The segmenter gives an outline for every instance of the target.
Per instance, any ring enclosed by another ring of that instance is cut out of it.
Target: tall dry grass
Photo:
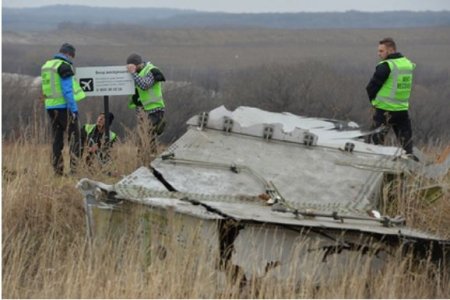
[[[298,281],[294,274],[281,281],[269,276],[251,277],[244,286],[239,280],[231,280],[231,273],[217,269],[217,252],[202,235],[196,226],[186,232],[181,248],[177,233],[187,229],[172,214],[168,215],[169,230],[162,234],[155,230],[151,242],[146,239],[147,233],[139,229],[120,234],[120,230],[114,231],[111,236],[91,241],[86,238],[85,219],[82,196],[74,186],[80,178],[88,176],[109,183],[117,182],[120,177],[108,177],[103,170],[94,171],[81,167],[75,176],[55,177],[50,166],[50,145],[40,144],[42,140],[34,137],[30,129],[25,129],[21,138],[13,142],[3,142],[2,198],[2,297],[7,298],[247,298],[446,298],[450,297],[450,283],[449,274],[440,272],[428,259],[419,263],[408,256],[403,258],[398,252],[391,255],[383,268],[374,271],[361,257],[349,262],[342,276],[318,283],[313,280]],[[410,225],[449,237],[449,221],[446,217],[450,211],[450,198],[448,194],[433,203],[426,203],[415,187],[399,187],[399,193],[394,196],[399,204],[388,208],[394,213],[401,213],[410,218]],[[112,153],[114,162],[113,169],[120,174],[128,174],[141,164],[131,137],[116,144]],[[158,252],[157,243],[165,244],[164,253]],[[312,278],[315,270],[302,270]],[[68,166],[67,145],[65,149],[66,171]],[[139,225],[140,220],[129,220]],[[423,184],[420,179],[414,184]]]

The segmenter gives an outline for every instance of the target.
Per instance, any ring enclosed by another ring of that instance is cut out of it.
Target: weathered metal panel
[[[366,268],[375,271],[381,267],[386,256],[394,251],[392,247],[378,242],[369,236],[361,234],[343,233],[328,231],[326,236],[312,230],[305,229],[297,231],[271,225],[249,225],[240,231],[234,242],[234,252],[231,260],[233,264],[241,267],[247,277],[271,276],[279,278],[295,278],[299,281],[309,281],[315,283],[325,282],[332,278],[338,278],[344,274],[348,273],[348,269],[357,272]]]
[[[115,197],[147,206],[163,209],[172,209],[176,212],[193,216],[203,219],[222,219],[226,216],[238,220],[247,221],[254,221],[260,223],[276,224],[296,227],[317,228],[326,228],[332,230],[340,230],[353,231],[371,234],[402,236],[409,238],[440,239],[435,236],[410,229],[404,226],[386,226],[381,220],[374,218],[350,219],[352,218],[335,219],[331,217],[315,216],[308,217],[288,212],[280,212],[257,197],[246,197],[227,195],[201,194],[156,190],[146,187],[152,181],[157,181],[148,168],[143,166],[114,185],[98,184],[106,191],[113,190],[117,193]],[[89,180],[90,184],[91,193],[95,192],[96,182]],[[205,205],[193,205],[188,199],[196,199]],[[139,177],[146,179],[140,182],[146,184],[142,185],[132,180]],[[88,180],[84,178],[79,185],[83,186]],[[220,214],[205,208],[205,206],[219,211]]]
[[[403,219],[369,217],[366,210],[377,209],[385,173],[407,173],[411,168],[411,163],[400,158],[403,152],[400,148],[365,144],[362,138],[365,134],[352,122],[300,117],[287,113],[270,113],[255,108],[241,107],[232,112],[220,107],[190,119],[188,131],[152,162],[151,168],[141,167],[112,186],[84,178],[77,184],[85,198],[88,226],[91,234],[103,235],[110,231],[119,234],[137,231],[143,240],[143,249],[157,249],[156,253],[164,253],[166,238],[184,248],[189,241],[193,230],[206,241],[205,249],[215,252],[222,265],[233,266],[248,276],[261,276],[269,274],[279,278],[293,275],[300,280],[318,281],[332,277],[337,279],[346,267],[376,269],[392,249],[403,244],[412,246],[414,250],[425,253],[431,248],[440,260],[447,242],[435,236],[405,227]],[[180,219],[176,230],[171,223],[175,215]]]
[[[178,191],[192,191],[209,193],[258,195],[265,192],[263,185],[255,179],[260,177],[273,184],[289,204],[296,208],[312,208],[324,211],[358,212],[365,214],[366,210],[376,207],[377,198],[383,175],[381,171],[352,167],[355,162],[372,160],[374,165],[383,157],[374,158],[362,153],[348,153],[333,149],[318,147],[311,148],[297,144],[286,144],[275,141],[268,142],[260,138],[238,135],[227,135],[220,131],[210,130],[199,131],[192,128],[169,149],[176,157],[167,160],[157,159],[152,164]],[[233,165],[244,172],[237,174],[230,171]]]

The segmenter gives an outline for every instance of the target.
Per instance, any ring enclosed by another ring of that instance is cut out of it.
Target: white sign
[[[131,95],[135,93],[135,88],[134,81],[131,74],[127,70],[126,65],[121,66],[91,67],[82,67],[76,68],[76,77],[81,87],[87,96],[98,96],[121,95]]]

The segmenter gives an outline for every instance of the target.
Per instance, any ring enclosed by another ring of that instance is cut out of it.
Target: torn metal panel
[[[142,167],[113,185],[82,178],[78,185],[85,197],[89,228],[92,233],[102,231],[100,227],[95,227],[95,210],[98,215],[120,210],[128,205],[138,205],[144,211],[156,210],[162,214],[173,212],[182,217],[205,221],[212,234],[211,243],[216,243],[222,265],[233,265],[248,275],[261,276],[269,272],[287,275],[294,261],[298,260],[298,278],[306,279],[304,268],[318,270],[315,279],[338,276],[349,261],[354,261],[369,252],[370,265],[377,266],[392,249],[401,245],[408,245],[424,255],[431,249],[440,260],[449,242],[436,236],[406,227],[404,218],[374,217],[367,215],[367,210],[378,210],[384,174],[407,174],[413,170],[409,161],[402,158],[403,151],[397,148],[365,144],[363,138],[366,134],[353,122],[301,117],[286,113],[273,113],[242,106],[231,113],[222,106],[189,119],[188,131],[152,162],[150,168]],[[157,227],[153,222],[144,226]]]
[[[392,156],[400,156],[405,152],[400,148],[368,144],[355,139],[368,134],[359,129],[359,127],[356,123],[316,118],[310,118],[294,115],[290,113],[273,113],[250,107],[239,107],[233,112],[228,111],[223,105],[207,113],[195,116],[188,120],[187,124],[201,128],[206,128],[220,130],[224,130],[224,120],[233,120],[233,125],[229,132],[259,137],[263,136],[264,128],[269,126],[273,129],[272,138],[276,140],[304,144],[304,136],[310,134],[314,136],[319,146],[324,146],[339,149],[344,149],[346,143],[350,142],[355,144],[355,151]]]
[[[402,222],[395,222],[395,219],[386,219],[387,224],[381,219],[364,216],[337,214],[316,214],[312,211],[302,214],[301,210],[296,213],[277,209],[277,205],[269,206],[266,202],[255,196],[212,194],[180,191],[172,192],[161,189],[153,189],[146,187],[147,184],[154,185],[157,180],[148,168],[142,167],[115,184],[110,186],[100,183],[98,188],[108,191],[114,190],[116,199],[122,199],[152,207],[164,209],[170,208],[179,213],[191,215],[203,219],[222,219],[226,217],[232,218],[238,221],[254,222],[311,228],[327,228],[331,230],[346,230],[369,233],[418,238],[440,240],[439,237],[424,233],[401,226]],[[140,176],[145,179],[145,185],[140,185],[132,181]],[[188,199],[194,199],[205,205],[194,205]],[[79,182],[80,187],[85,186],[86,178]],[[214,210],[220,211],[221,214],[217,214]],[[94,188],[94,183],[89,188]]]
[[[240,206],[232,205],[239,199],[228,196],[230,201],[226,203],[224,198],[201,194],[148,190],[145,187],[122,185],[131,178],[124,178],[123,182],[109,186],[101,184],[87,195],[96,194],[95,201],[89,208],[94,235],[102,236],[139,233],[142,240],[142,247],[149,250],[149,255],[164,253],[173,253],[167,247],[179,246],[183,249],[187,247],[192,236],[192,231],[204,240],[202,251],[215,251],[221,268],[234,266],[248,278],[269,275],[280,279],[294,276],[299,280],[309,280],[317,282],[331,278],[337,278],[346,272],[346,268],[356,269],[363,267],[375,270],[381,267],[386,257],[393,254],[399,245],[404,244],[426,257],[428,249],[435,251],[437,260],[441,260],[444,254],[445,242],[435,236],[413,230],[398,224],[386,227],[375,219],[337,219],[289,214],[273,211],[272,207],[263,203],[245,204]],[[141,175],[145,172],[150,175],[151,171],[143,167],[138,171]],[[178,220],[178,227],[169,226],[170,220]],[[107,199],[113,189],[117,192],[114,199]],[[81,180],[79,187],[87,187]],[[91,180],[90,189],[95,186]],[[135,173],[129,176],[136,178]]]
[[[364,134],[358,130],[353,130],[356,126],[351,124],[352,131],[337,130],[334,122],[311,118],[304,118],[289,114],[271,113],[252,108],[239,108],[231,113],[222,106],[208,113],[207,119],[202,115],[187,121],[193,126],[159,158],[152,162],[152,166],[158,170],[179,191],[206,191],[214,193],[222,193],[256,195],[266,192],[259,182],[271,182],[287,203],[297,209],[314,209],[322,211],[336,211],[354,214],[366,214],[367,209],[376,208],[384,171],[399,173],[404,170],[404,164],[391,160],[399,149],[366,144],[354,139]],[[223,120],[233,120],[232,128],[223,128]],[[305,145],[305,138],[308,134],[312,135],[311,143]],[[348,143],[353,144],[352,151],[345,151]],[[197,127],[202,119],[206,120],[202,127]],[[229,172],[233,167],[236,172]]]
[[[357,234],[346,234],[344,239],[340,233],[329,232],[326,236],[309,229],[297,230],[284,230],[273,226],[249,225],[240,231],[234,242],[234,252],[231,259],[233,264],[241,266],[247,277],[271,275],[276,277],[280,274],[289,274],[300,281],[310,281],[319,284],[333,278],[338,278],[350,268],[355,271],[370,267],[374,272],[383,266],[383,262],[392,252],[394,248],[376,242],[368,236]]]
[[[175,143],[174,148],[170,149],[175,156],[166,160],[156,159],[152,164],[178,191],[207,191],[213,194],[218,193],[257,195],[265,192],[264,182],[271,182],[288,204],[296,208],[310,208],[325,211],[358,212],[364,214],[369,209],[375,207],[382,180],[380,157],[375,158],[372,165],[366,165],[371,157],[361,153],[349,154],[336,150],[316,147],[312,149],[301,146],[286,145],[275,141],[268,143],[261,139],[245,136],[226,136],[220,131],[200,131],[190,128],[186,134]],[[366,162],[365,168],[357,167],[358,162]],[[232,172],[233,167],[238,173]]]

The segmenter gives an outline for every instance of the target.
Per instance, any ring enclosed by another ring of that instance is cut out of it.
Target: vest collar
[[[55,55],[54,58],[56,59],[60,59],[65,61],[69,63],[70,64],[72,64],[72,62],[69,57],[61,53],[59,53]]]
[[[395,53],[389,54],[386,58],[386,60],[391,59],[396,59],[404,57],[401,53],[397,52]]]

